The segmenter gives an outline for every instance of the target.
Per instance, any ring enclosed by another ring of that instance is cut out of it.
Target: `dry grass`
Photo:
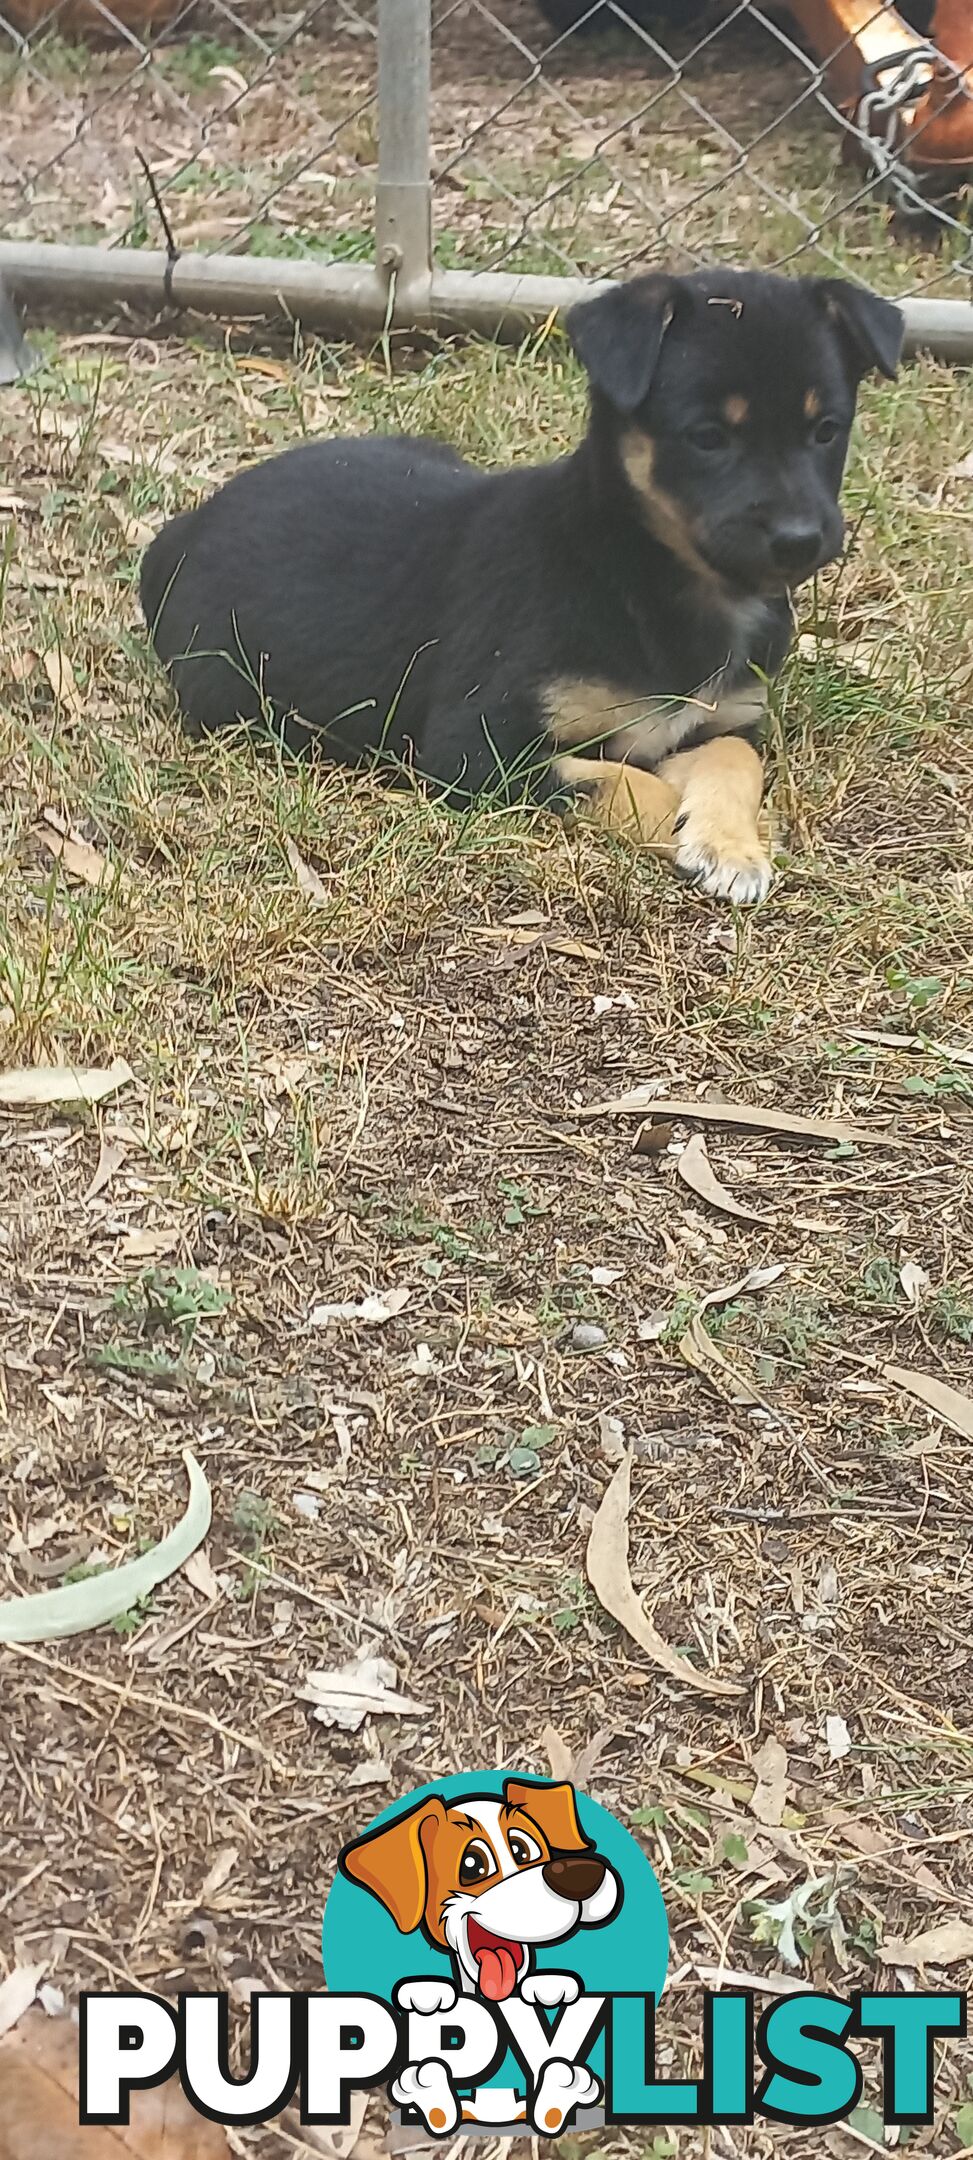
[[[211,1593],[176,1578],[122,1631],[1,1659],[0,1907],[4,1956],[47,1957],[61,1985],[316,1984],[320,1911],[337,1847],[380,1803],[437,1774],[499,1762],[542,1770],[548,1720],[574,1749],[601,1740],[588,1788],[643,1835],[666,1892],[675,1943],[666,2033],[691,2046],[700,1966],[779,1972],[746,1907],[818,1875],[837,1885],[839,1930],[812,1937],[806,1970],[835,1990],[873,1982],[876,1943],[973,1910],[969,1849],[973,1748],[968,1444],[886,1383],[888,1360],[967,1385],[973,1332],[970,1193],[973,1016],[968,481],[948,477],[973,440],[970,381],[926,362],[865,398],[848,493],[858,537],[841,575],[805,607],[805,646],[777,698],[774,753],[782,880],[760,914],[738,922],[678,889],[661,869],[585,832],[486,814],[463,820],[339,776],[301,774],[251,750],[187,750],[144,650],[133,590],[143,530],[231,470],[304,430],[413,427],[448,435],[487,463],[554,451],[577,433],[582,387],[555,335],[511,354],[476,348],[379,355],[200,334],[180,344],[117,322],[96,336],[47,338],[41,376],[4,397],[7,458],[0,742],[6,819],[0,868],[0,1061],[130,1059],[135,1082],[103,1111],[0,1117],[0,1577],[6,1595],[35,1587],[37,1565],[114,1562],[160,1534],[183,1505],[180,1446],[192,1443],[215,1490]],[[711,1131],[713,1168],[770,1226],[739,1225],[692,1201],[670,1150],[635,1158],[632,1119],[577,1120],[576,1108],[651,1079],[661,1088],[876,1120],[893,1144],[855,1153]],[[604,1616],[584,1581],[585,1536],[620,1440],[634,1446],[632,1566],[649,1611],[674,1647],[747,1683],[742,1708],[716,1706],[661,1679]],[[314,1725],[295,1696],[309,1668],[339,1664],[363,1645],[387,1655],[430,1715],[341,1736]],[[767,1266],[782,1272],[705,1310],[712,1340],[773,1410],[755,1415],[688,1365],[678,1344],[704,1298]],[[753,1754],[769,1734],[787,1749],[791,1798],[783,1837],[752,1820]],[[973,2088],[971,2055],[951,2047],[941,2067],[938,2122],[914,2147],[949,2156]],[[97,891],[64,875],[38,836],[50,806],[118,873]],[[398,1285],[411,1296],[386,1328],[308,1328],[311,1306]],[[780,2128],[678,2136],[684,2157],[788,2151]],[[194,1330],[168,1321],[176,1272],[201,1311]],[[201,1887],[217,1850],[232,1847],[229,1877],[201,1913]],[[323,881],[317,905],[300,888],[288,842]],[[918,1049],[855,1042],[852,1028],[921,1039]],[[830,1759],[828,1716],[847,1720],[851,1753]],[[900,1275],[909,1262],[927,1275],[911,1304]],[[301,2147],[252,2135],[267,2156]],[[579,1320],[605,1340],[579,1351]]]

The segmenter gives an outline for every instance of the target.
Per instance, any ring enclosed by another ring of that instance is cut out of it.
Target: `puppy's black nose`
[[[593,1895],[600,1886],[605,1874],[605,1862],[595,1854],[572,1854],[554,1856],[543,1865],[541,1872],[545,1883],[559,1895],[580,1903]]]
[[[818,561],[822,545],[822,534],[820,526],[795,519],[778,525],[771,534],[771,546],[776,565],[785,573],[799,574],[810,570]]]

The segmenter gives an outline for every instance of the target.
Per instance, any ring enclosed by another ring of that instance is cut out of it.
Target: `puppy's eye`
[[[721,451],[726,447],[728,439],[728,431],[717,422],[706,422],[689,431],[687,438],[692,447],[704,453],[713,453]]]
[[[819,445],[826,446],[832,444],[837,438],[840,432],[839,424],[834,418],[826,416],[818,421],[814,431],[814,441]]]
[[[508,1839],[511,1855],[518,1866],[526,1866],[540,1858],[540,1849],[534,1840],[524,1833],[512,1832]]]
[[[473,1841],[464,1851],[459,1866],[459,1881],[465,1886],[480,1882],[495,1871],[495,1861],[484,1845]]]

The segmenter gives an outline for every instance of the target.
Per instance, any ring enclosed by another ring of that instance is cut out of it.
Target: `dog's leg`
[[[449,2074],[443,2062],[431,2060],[423,2063],[405,2065],[390,2087],[392,2098],[401,2105],[413,2108],[421,2115],[428,2131],[437,2136],[453,2132],[460,2121],[461,2109]]]
[[[541,2136],[553,2136],[561,2131],[569,2115],[579,2106],[591,2106],[599,2100],[602,2090],[600,2081],[585,2066],[554,2059],[546,2064],[534,2097],[531,2111],[534,2129]]]
[[[563,754],[551,761],[557,782],[584,798],[592,821],[671,859],[675,853],[675,820],[680,808],[679,790],[659,776],[630,764]]]
[[[769,819],[762,813],[763,769],[759,754],[745,738],[730,735],[713,738],[697,748],[674,754],[659,767],[659,778],[679,795],[679,808],[674,820],[676,868],[707,894],[742,905],[762,900],[771,886],[773,874],[767,852],[770,842]]]

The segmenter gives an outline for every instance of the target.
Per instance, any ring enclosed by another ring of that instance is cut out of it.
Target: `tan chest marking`
[[[589,750],[651,770],[704,726],[720,734],[733,734],[760,724],[766,704],[765,686],[756,679],[723,698],[717,686],[702,689],[695,698],[682,701],[640,699],[603,680],[560,677],[549,683],[542,697],[550,735],[559,749]]]

